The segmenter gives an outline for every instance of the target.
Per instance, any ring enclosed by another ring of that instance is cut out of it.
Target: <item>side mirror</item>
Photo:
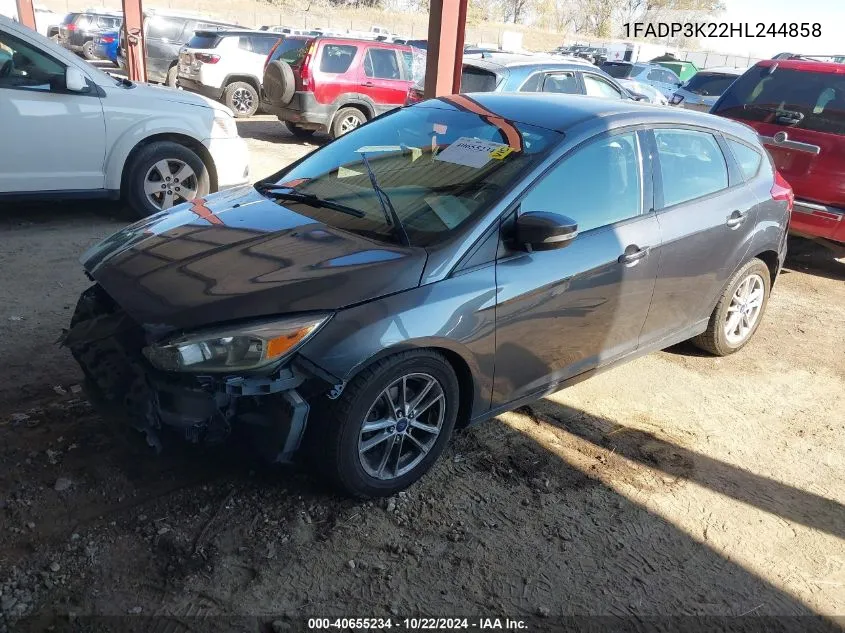
[[[518,246],[527,247],[531,250],[552,250],[567,246],[578,235],[578,227],[576,222],[567,216],[551,212],[534,211],[523,213],[516,218],[516,239]]]
[[[67,67],[65,75],[65,90],[72,92],[86,92],[88,88],[87,80],[82,72],[74,67]]]

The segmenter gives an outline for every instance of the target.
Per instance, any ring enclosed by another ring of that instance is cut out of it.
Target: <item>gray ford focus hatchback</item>
[[[91,399],[160,449],[175,435],[194,443],[219,443],[238,431],[261,433],[263,451],[275,462],[305,457],[317,471],[349,493],[360,496],[390,495],[412,484],[434,464],[455,428],[489,418],[632,358],[688,339],[709,352],[723,356],[743,348],[759,326],[783,259],[793,194],[749,127],[705,114],[588,97],[538,94],[465,94],[430,100],[377,118],[256,184],[185,203],[123,229],[87,252],[81,262],[94,285],[82,294],[64,340],[83,369]]]

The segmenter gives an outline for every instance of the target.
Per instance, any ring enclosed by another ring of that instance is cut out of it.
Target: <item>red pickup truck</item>
[[[778,170],[791,184],[795,194],[794,210],[789,229],[794,234],[813,239],[833,249],[838,257],[845,256],[845,64],[801,59],[772,59],[759,62],[736,80],[713,106],[711,113],[743,122],[755,128],[773,158]]]

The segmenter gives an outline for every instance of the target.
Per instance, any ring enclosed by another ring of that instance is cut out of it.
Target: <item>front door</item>
[[[0,126],[3,148],[0,152],[0,192],[29,192],[63,190],[95,190],[104,188],[105,126],[101,102],[92,85],[87,93],[74,93],[64,89],[65,64],[26,41],[0,30]]]
[[[505,249],[497,263],[496,357],[493,402],[494,407],[532,394],[635,350],[650,304],[657,271],[657,260],[653,253],[659,246],[659,230],[651,207],[650,166],[643,172],[642,133],[628,131],[598,137],[570,153],[529,191],[520,203],[519,212],[550,211],[569,216],[579,224],[579,235],[567,246],[557,250],[528,252]],[[509,229],[506,222],[503,231],[503,243],[507,243]]]
[[[688,129],[657,129],[652,132],[658,156],[655,162],[655,193],[657,214],[661,235],[661,247],[655,254],[659,259],[659,270],[651,308],[644,328],[641,343],[645,345],[664,339],[686,328],[692,327],[708,318],[724,285],[746,256],[752,236],[755,201],[753,194],[744,184],[738,174],[728,169],[728,160],[716,138],[710,132]]]

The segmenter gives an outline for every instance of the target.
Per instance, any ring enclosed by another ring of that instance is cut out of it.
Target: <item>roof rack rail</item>
[[[845,54],[830,54],[818,55],[796,54],[785,52],[776,55],[771,59],[780,60],[801,60],[827,62],[840,63],[845,63]]]

